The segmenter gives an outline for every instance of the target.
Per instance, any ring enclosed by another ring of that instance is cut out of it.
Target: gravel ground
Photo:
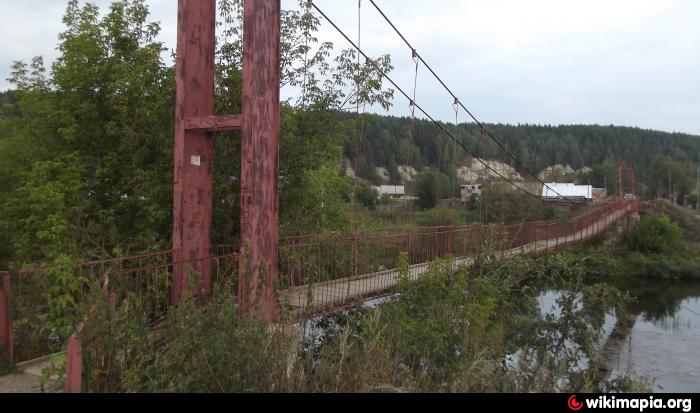
[[[0,393],[40,393],[42,392],[38,376],[20,372],[16,374],[12,374],[0,377]]]

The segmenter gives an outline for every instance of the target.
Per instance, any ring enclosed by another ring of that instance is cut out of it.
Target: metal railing
[[[427,271],[427,263],[439,257],[452,256],[456,263],[468,264],[486,248],[503,256],[523,254],[544,254],[588,240],[604,232],[628,214],[639,210],[639,201],[627,200],[608,204],[588,214],[571,220],[527,222],[517,225],[469,225],[359,232],[355,234],[339,233],[296,236],[281,239],[279,247],[279,274],[277,286],[280,305],[295,317],[308,317],[314,314],[353,304],[358,299],[385,294],[397,285],[400,273],[398,264],[403,253],[408,265],[408,276],[414,280]],[[174,263],[172,251],[167,251],[82,263],[72,268],[27,269],[11,272],[0,272],[0,345],[8,350],[11,361],[19,362],[47,355],[61,350],[65,341],[54,332],[42,330],[44,316],[52,298],[49,294],[52,278],[57,272],[66,271],[77,277],[79,287],[72,298],[77,305],[83,301],[89,283],[109,278],[108,292],[117,304],[130,294],[145,301],[149,318],[156,319],[164,315],[173,302],[172,281],[175,266],[181,265],[193,270],[204,268],[211,273],[211,285],[227,278],[235,295],[238,276],[238,257],[236,244],[218,245],[214,256]],[[78,354],[75,345],[81,340],[78,333],[70,337],[69,353]],[[191,289],[196,295],[197,285]]]

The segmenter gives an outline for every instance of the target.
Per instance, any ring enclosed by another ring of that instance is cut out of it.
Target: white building
[[[374,186],[373,188],[377,193],[380,198],[386,195],[392,198],[397,199],[401,199],[405,197],[405,188],[403,185],[399,186],[387,185],[380,186]]]
[[[481,184],[462,184],[461,187],[461,196],[462,202],[466,203],[470,201],[472,197],[479,197],[481,193]]]
[[[542,187],[542,198],[546,200],[559,200],[565,198],[591,201],[593,197],[592,185],[577,185],[573,183],[548,183]]]

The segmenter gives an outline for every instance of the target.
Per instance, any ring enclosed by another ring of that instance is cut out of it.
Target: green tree
[[[681,202],[688,193],[692,192],[695,183],[692,176],[692,168],[684,165],[668,156],[660,156],[655,157],[651,165],[652,176],[656,177],[651,182],[651,191],[658,197],[665,197],[676,203]]]
[[[119,250],[160,248],[170,231],[170,208],[162,208],[170,200],[172,123],[172,105],[174,93],[172,71],[165,67],[161,58],[164,48],[156,39],[160,26],[147,21],[148,10],[143,0],[124,0],[113,3],[105,16],[100,17],[97,7],[89,3],[81,7],[76,0],[71,0],[63,20],[67,29],[60,35],[59,56],[48,76],[42,60],[36,57],[29,67],[21,62],[14,63],[11,81],[16,85],[19,96],[17,107],[22,115],[12,120],[16,131],[2,141],[11,148],[8,162],[1,165],[3,176],[15,176],[15,180],[3,180],[3,193],[13,194],[3,199],[2,225],[17,236],[19,243],[10,254],[13,262],[28,262],[55,257],[59,250],[67,254],[90,248],[97,255],[108,255]],[[51,248],[33,248],[31,236],[41,237],[51,235]],[[51,230],[37,231],[36,225],[51,226]],[[18,208],[12,205],[33,205],[29,208]],[[28,157],[18,159],[17,152]]]
[[[368,209],[373,210],[377,204],[378,194],[370,185],[364,182],[360,182],[358,186],[357,191],[357,201],[363,206]]]
[[[626,234],[626,244],[631,250],[646,253],[662,254],[671,251],[683,239],[683,235],[682,231],[678,225],[670,220],[668,216],[662,214],[645,217]]]
[[[59,56],[49,72],[39,56],[29,64],[15,62],[11,79],[17,90],[2,95],[0,118],[0,264],[50,261],[60,252],[86,257],[102,257],[169,247],[172,221],[172,161],[174,98],[174,68],[165,65],[162,58],[167,51],[158,40],[160,25],[148,21],[148,8],[144,0],[115,0],[103,16],[94,4],[70,0],[64,16],[65,31],[60,35]],[[333,111],[366,104],[389,107],[394,91],[386,87],[382,75],[392,69],[388,55],[359,64],[353,51],[345,50],[332,57],[332,43],[320,43],[315,37],[320,21],[308,8],[282,11],[282,85],[304,90],[296,102],[283,102],[280,160],[280,203],[282,228],[308,232],[321,229],[343,227],[342,213],[336,217],[320,206],[348,202],[347,182],[339,176],[343,143],[358,138],[358,119],[338,120]],[[218,1],[220,29],[218,33],[215,92],[217,113],[239,113],[241,104],[242,0]],[[238,235],[240,148],[234,135],[216,138],[213,198],[214,241],[233,241]],[[328,199],[318,203],[316,192],[328,185]],[[295,225],[308,221],[310,228]]]
[[[434,208],[437,204],[438,200],[448,198],[451,189],[449,178],[438,171],[435,171],[431,169],[426,169],[418,175],[416,183],[416,195],[419,199],[415,202],[420,208],[425,209]]]

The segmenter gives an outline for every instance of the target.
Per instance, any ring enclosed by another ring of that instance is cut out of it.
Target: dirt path
[[[0,393],[35,393],[50,392],[55,386],[55,381],[51,380],[47,381],[44,386],[45,390],[42,390],[40,383],[40,378],[44,369],[51,364],[51,356],[48,356],[18,364],[17,366],[17,372],[4,376],[0,376]]]
[[[23,372],[17,373],[0,377],[0,393],[38,393],[42,392],[38,377],[34,375]]]

